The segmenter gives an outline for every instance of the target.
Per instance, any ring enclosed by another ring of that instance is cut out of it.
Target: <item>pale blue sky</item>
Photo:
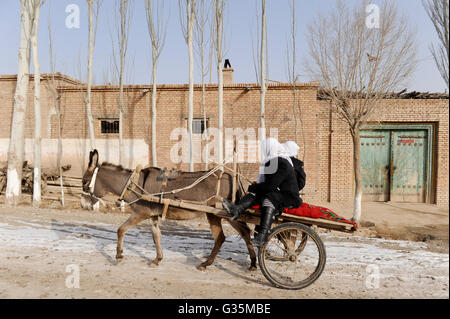
[[[41,11],[40,34],[40,50],[41,72],[45,73],[49,72],[47,21],[50,7],[54,32],[54,45],[56,53],[58,71],[78,78],[80,61],[84,77],[86,72],[87,40],[87,8],[85,0],[47,0]],[[226,53],[225,58],[229,58],[234,69],[234,81],[241,83],[256,82],[252,52],[252,31],[255,35],[256,25],[255,11],[257,0],[228,0],[226,15]],[[418,67],[407,86],[408,90],[439,92],[445,92],[445,85],[435,65],[428,48],[432,42],[437,42],[437,37],[431,23],[422,6],[421,0],[395,0],[401,12],[407,14],[411,24],[417,31],[418,55],[419,62]],[[188,58],[187,47],[182,36],[178,14],[178,0],[166,0],[166,7],[170,7],[170,17],[168,27],[166,44],[162,53],[158,68],[158,83],[188,83]],[[286,72],[286,43],[289,31],[290,20],[289,11],[289,0],[267,0],[268,49],[269,61],[269,78],[278,81],[287,81]],[[135,7],[129,43],[129,57],[134,59],[134,67],[129,76],[132,83],[141,84],[150,83],[151,71],[151,53],[144,9],[144,0],[135,0]],[[0,0],[0,42],[2,46],[0,50],[0,74],[17,74],[17,57],[19,38],[19,20],[20,6],[18,0]],[[101,84],[110,65],[112,48],[109,28],[114,24],[114,0],[104,0],[100,17],[94,59],[94,77],[96,82]],[[297,32],[298,62],[307,54],[307,46],[305,40],[306,27],[318,13],[325,13],[335,6],[336,0],[297,0],[296,5],[298,32]],[[64,25],[68,14],[64,11],[69,4],[79,5],[81,12],[80,29],[69,29]],[[200,77],[196,71],[195,81],[200,83]],[[299,81],[309,81],[308,77],[302,76]],[[350,6],[359,0],[347,0]],[[213,83],[217,80],[213,71]]]

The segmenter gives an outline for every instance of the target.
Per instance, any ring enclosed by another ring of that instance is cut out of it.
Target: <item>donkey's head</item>
[[[83,175],[82,181],[83,193],[81,197],[81,206],[86,209],[92,209],[98,207],[100,199],[109,193],[120,196],[131,174],[131,171],[122,167],[123,166],[106,163],[99,165],[99,157],[97,149],[90,152],[89,159],[89,163],[87,168]]]
[[[91,184],[95,183],[94,177],[94,173],[98,174],[98,169],[99,155],[97,150],[94,150],[90,152],[89,157],[89,163],[87,168],[83,175],[82,180],[82,187],[84,192],[89,192],[93,185]]]
[[[99,199],[105,195],[106,193],[103,186],[101,181],[98,177],[98,173],[100,168],[98,164],[99,160],[99,155],[97,150],[92,150],[89,155],[89,163],[87,168],[83,175],[82,180],[82,186],[83,192],[81,196],[81,206],[85,209],[91,210],[98,207],[99,203]]]

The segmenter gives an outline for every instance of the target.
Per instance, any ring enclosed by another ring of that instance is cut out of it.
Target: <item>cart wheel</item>
[[[263,275],[275,286],[281,288],[293,290],[305,288],[310,285],[319,278],[324,269],[326,261],[326,254],[324,244],[320,238],[310,227],[297,223],[285,223],[274,228],[269,235],[267,240],[263,247],[259,249],[258,259]]]

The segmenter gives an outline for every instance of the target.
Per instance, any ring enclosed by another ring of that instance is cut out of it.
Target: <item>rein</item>
[[[120,201],[124,201],[126,204],[131,205],[142,199],[143,195],[160,197],[159,203],[167,206],[169,199],[164,199],[164,195],[169,194],[175,194],[192,188],[210,176],[214,174],[217,178],[216,194],[212,196],[203,202],[201,203],[208,203],[211,199],[219,197],[221,180],[223,175],[223,169],[217,176],[216,172],[222,167],[228,170],[232,170],[225,166],[233,158],[231,158],[223,163],[215,163],[218,165],[200,177],[191,184],[187,186],[169,191],[164,191],[152,194],[139,185],[139,179],[142,168],[141,164],[137,166],[128,179],[118,199]],[[91,196],[104,204],[106,202],[93,194],[99,168],[98,165],[95,169],[89,185],[89,192],[83,192],[83,194]],[[138,198],[130,202],[125,202],[125,197],[131,193],[134,193]],[[237,173],[239,175],[245,177],[243,174]],[[137,189],[143,193],[138,192],[136,189]],[[165,186],[163,184],[162,190]]]
[[[169,191],[154,193],[151,194],[142,187],[134,180],[139,174],[135,174],[139,167],[133,172],[126,184],[122,192],[122,194],[119,200],[124,200],[124,194],[126,194],[130,191],[134,193],[138,198],[131,202],[126,203],[130,205],[142,199],[142,194],[137,192],[135,189],[136,187],[146,195],[149,196],[160,196],[160,203],[163,203],[164,199],[163,196],[167,194],[174,194],[190,189],[194,187],[204,180],[210,176],[214,174],[218,179],[218,184],[216,190],[216,194],[204,201],[207,202],[211,199],[218,196],[220,189],[220,182],[224,171],[221,171],[218,177],[215,172],[226,165],[231,159],[229,159],[223,163],[218,165],[214,168],[205,174],[200,177],[191,184],[185,187]],[[138,172],[140,173],[140,168]]]

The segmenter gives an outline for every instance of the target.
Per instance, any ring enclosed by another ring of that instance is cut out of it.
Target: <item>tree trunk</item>
[[[57,122],[58,128],[58,142],[57,165],[59,170],[60,180],[61,200],[61,204],[64,208],[65,204],[64,190],[63,183],[63,179],[62,162],[61,164],[62,158],[62,146],[61,125],[61,110],[60,101],[58,97],[55,104],[56,104],[58,120]],[[55,96],[57,96],[57,92],[55,92]]]
[[[119,164],[123,166],[123,160],[124,162],[123,153],[123,106],[122,108],[123,102],[123,86],[121,86],[119,94]]]
[[[194,65],[193,42],[194,13],[194,7],[193,0],[189,0],[188,3],[188,40],[189,62],[189,85],[188,108],[188,131],[189,153],[189,171],[192,172],[194,171],[193,155],[193,143],[192,130],[193,114],[194,92]]]
[[[62,168],[62,147],[61,124],[61,111],[60,98],[57,89],[57,85],[55,81],[55,64],[53,50],[53,42],[51,30],[51,18],[49,15],[48,22],[49,48],[49,53],[51,80],[46,82],[49,86],[49,90],[52,98],[53,106],[57,114],[57,131],[58,135],[57,158],[57,165],[59,173],[60,178],[61,204],[63,208],[65,206],[64,193],[63,181]]]
[[[120,20],[120,24],[117,30],[118,34],[119,55],[119,68],[118,72],[119,80],[119,164],[124,166],[124,148],[123,133],[124,129],[123,125],[124,111],[127,112],[128,100],[128,94],[127,97],[127,102],[124,106],[124,76],[126,57],[128,42],[130,23],[131,18],[132,20],[132,6],[133,2],[128,0],[121,0],[119,3]]]
[[[208,133],[207,121],[206,112],[206,95],[205,78],[203,70],[203,66],[202,67],[202,106],[203,116],[204,130],[203,134],[205,145],[205,170],[208,170],[209,163],[209,155],[208,138],[209,140]],[[203,65],[203,61],[202,61],[202,65]],[[202,59],[203,60],[203,56]]]
[[[361,203],[363,190],[362,179],[362,173],[360,157],[361,156],[360,149],[360,144],[359,127],[351,131],[353,143],[353,160],[354,176],[355,186],[354,209],[353,216],[352,220],[359,226],[361,219]]]
[[[93,26],[93,1],[88,1],[89,11],[89,46],[88,69],[87,89],[86,98],[86,111],[88,123],[90,142],[90,146],[91,150],[95,150],[95,138],[94,131],[92,114],[91,107],[91,97],[92,75],[92,64],[94,47]]]
[[[34,132],[34,161],[33,184],[33,206],[39,207],[41,200],[41,145],[42,137],[40,95],[40,68],[38,52],[38,31],[39,25],[40,3],[35,5],[33,15],[33,29],[31,38],[31,42],[33,55],[34,77],[34,123],[35,127]]]
[[[223,76],[222,63],[222,59],[218,59],[218,67],[217,65],[218,71],[218,140],[219,146],[218,153],[219,153],[218,160],[221,164],[224,160],[224,138],[223,129],[224,131],[223,124]]]
[[[152,134],[151,143],[152,165],[157,168],[157,94],[157,66],[158,60],[165,42],[166,28],[163,24],[163,17],[161,8],[163,7],[163,1],[156,1],[155,6],[155,11],[153,11],[151,0],[147,0],[146,5],[147,24],[152,47],[152,106],[151,111],[152,115],[151,126],[151,136]]]
[[[5,195],[6,203],[10,205],[17,205],[20,199],[24,148],[24,129],[28,90],[29,78],[30,50],[30,44],[29,40],[31,29],[31,23],[29,15],[31,11],[30,3],[25,0],[21,0],[21,19],[20,42],[18,56],[18,69],[17,80],[14,98],[14,103],[10,142],[9,141],[8,158],[7,185]]]
[[[157,136],[157,131],[156,127],[157,123],[157,112],[156,108],[157,98],[156,72],[157,71],[156,58],[155,54],[153,54],[153,59],[152,76],[153,80],[152,91],[152,165],[157,168],[157,149],[156,145],[157,141],[156,134]]]
[[[123,133],[123,98],[124,82],[125,54],[124,47],[125,43],[124,32],[123,30],[121,34],[120,53],[120,63],[119,86],[119,164],[124,166],[124,162]],[[125,14],[122,10],[121,14]]]
[[[295,0],[292,0],[292,22],[291,26],[292,46],[292,70],[291,77],[292,85],[293,103],[292,107],[293,109],[294,125],[294,129],[295,141],[298,145],[298,127],[296,109],[297,104],[296,99],[296,84],[297,80],[296,69],[296,29]]]
[[[218,153],[218,162],[221,163],[224,161],[224,148],[223,125],[223,81],[222,58],[222,46],[223,24],[223,12],[222,7],[221,0],[216,0],[216,16],[217,22],[216,33],[217,31],[216,37],[217,41],[216,43],[217,61],[218,83],[218,140],[219,146]]]
[[[261,37],[260,60],[260,83],[261,87],[260,96],[260,122],[262,133],[262,138],[264,139],[266,135],[265,130],[265,106],[266,84],[265,77],[266,73],[265,66],[265,58],[266,36],[266,14],[265,10],[266,8],[266,4],[265,0],[262,0],[262,22]]]

